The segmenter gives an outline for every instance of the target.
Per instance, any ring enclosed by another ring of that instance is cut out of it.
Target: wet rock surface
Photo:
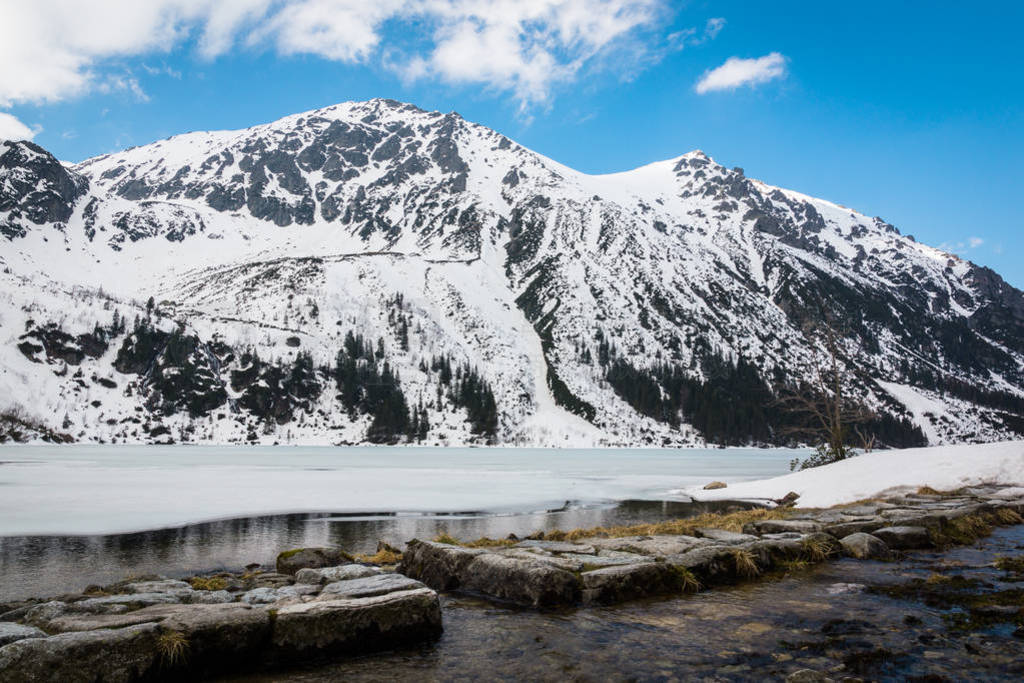
[[[287,574],[253,571],[238,577],[225,573],[182,581],[159,578],[121,582],[107,587],[89,587],[87,595],[70,595],[9,610],[0,623],[0,681],[130,681],[160,679],[198,679],[219,673],[263,669],[314,656],[392,648],[438,637],[441,631],[441,616],[437,594],[418,581],[374,567],[349,564],[313,570],[315,582],[300,583]],[[326,553],[304,553],[302,561],[319,561]],[[338,579],[324,585],[324,579]]]
[[[510,547],[469,547],[416,540],[410,542],[398,571],[440,590],[461,590],[533,608],[548,608],[592,602],[608,603],[654,596],[670,596],[686,589],[742,582],[797,563],[811,564],[843,557],[889,559],[897,552],[958,544],[975,538],[977,527],[1018,523],[1024,501],[1003,497],[1007,487],[979,487],[949,494],[914,493],[824,510],[786,510],[784,518],[752,519],[741,530],[696,528],[693,535],[664,535],[609,537],[596,536],[564,540],[529,539],[512,543]]]
[[[790,568],[769,572],[761,579],[692,594],[552,611],[530,611],[459,592],[441,596],[446,623],[444,637],[431,645],[334,663],[290,674],[288,681],[376,681],[382,672],[398,680],[749,681],[908,681],[1017,680],[1024,674],[1024,639],[1013,635],[1018,626],[1013,617],[963,629],[955,627],[956,606],[939,607],[932,597],[918,594],[916,585],[941,585],[932,575],[960,576],[992,585],[963,589],[961,600],[989,601],[993,595],[1022,586],[1023,577],[992,566],[996,557],[1024,558],[1024,524],[1000,528],[976,543],[941,551],[912,551],[895,561],[858,560],[846,557],[801,569]],[[282,680],[280,676],[268,675],[229,680],[262,683]],[[908,585],[914,590],[895,596],[884,591]]]

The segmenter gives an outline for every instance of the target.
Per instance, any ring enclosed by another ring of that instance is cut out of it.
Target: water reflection
[[[746,505],[730,503],[685,503],[670,501],[627,501],[604,506],[574,507],[544,513],[499,515],[464,512],[444,514],[294,514],[241,518],[128,534],[89,536],[48,536],[0,537],[0,600],[13,600],[31,596],[48,596],[81,589],[90,584],[107,584],[130,575],[159,574],[177,576],[217,569],[239,570],[252,562],[271,566],[278,552],[292,547],[333,545],[355,552],[374,552],[379,539],[399,547],[412,537],[431,538],[444,531],[459,538],[504,537],[511,533],[523,535],[542,530],[640,523],[677,518]]]

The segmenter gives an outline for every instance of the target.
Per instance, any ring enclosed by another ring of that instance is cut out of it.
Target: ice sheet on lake
[[[116,533],[176,526],[215,519],[293,512],[369,512],[531,511],[556,508],[568,501],[597,502],[633,499],[686,499],[668,492],[718,479],[733,482],[784,474],[796,452],[788,449],[615,449],[587,450],[432,448],[375,448],[140,446],[8,446],[0,448],[0,535]]]

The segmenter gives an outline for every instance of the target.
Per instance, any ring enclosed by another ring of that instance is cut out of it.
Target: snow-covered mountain
[[[1024,433],[1024,296],[993,272],[913,240],[878,218],[745,177],[741,168],[726,169],[699,151],[622,173],[595,176],[577,172],[460,117],[387,100],[339,104],[244,130],[194,133],[66,165],[33,143],[0,142],[0,395],[32,423],[80,440],[323,443],[405,440],[446,444],[607,445],[780,442],[778,391],[813,378],[825,355],[820,336],[806,333],[808,323],[827,318],[840,334],[849,395],[879,415],[871,429],[887,444],[987,441]]]

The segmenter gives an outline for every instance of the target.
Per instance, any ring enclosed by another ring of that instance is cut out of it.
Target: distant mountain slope
[[[0,142],[0,393],[52,428],[81,440],[333,443],[381,442],[630,445],[786,442],[777,393],[812,379],[825,356],[821,338],[806,332],[808,324],[827,318],[839,333],[848,394],[878,415],[869,429],[890,445],[1004,439],[1024,432],[1024,296],[993,272],[912,240],[878,218],[750,179],[696,151],[624,173],[596,176],[576,172],[464,119],[385,99],[332,106],[241,131],[192,133],[66,166],[32,143]]]

